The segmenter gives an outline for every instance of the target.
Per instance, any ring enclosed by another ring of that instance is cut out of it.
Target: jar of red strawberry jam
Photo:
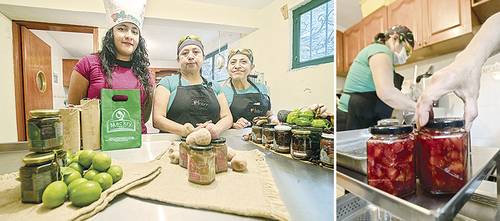
[[[464,128],[464,120],[455,118],[438,118],[432,120],[424,127],[419,130],[417,137],[417,143],[419,170],[419,179],[424,189],[432,194],[452,194],[458,192],[465,184],[468,178],[467,173],[468,163],[467,159],[469,150],[469,137]]]
[[[414,149],[415,143],[414,138],[411,134],[413,130],[413,126],[403,125],[393,125],[389,126],[379,126],[371,127],[369,132],[373,135],[367,142],[367,166],[368,184],[398,197],[403,197],[414,193],[416,189],[415,164]]]

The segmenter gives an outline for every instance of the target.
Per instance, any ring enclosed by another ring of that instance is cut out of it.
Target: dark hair
[[[389,39],[391,35],[395,34],[399,34],[399,39],[401,42],[404,41],[408,42],[411,46],[413,49],[414,45],[414,39],[412,31],[407,27],[402,25],[395,25],[389,29],[384,33],[379,33],[375,35],[374,40],[375,43],[385,44],[388,39]]]
[[[151,94],[153,86],[150,83],[150,74],[148,68],[150,64],[144,38],[140,35],[137,47],[131,56],[131,62],[133,73],[137,76],[142,87],[147,95]],[[104,69],[106,81],[108,85],[111,85],[112,79],[112,73],[114,68],[116,68],[117,64],[116,53],[117,55],[116,48],[114,42],[113,27],[107,31],[107,32],[102,42],[103,46],[101,50],[98,54],[103,68]],[[148,99],[149,95],[145,97]]]

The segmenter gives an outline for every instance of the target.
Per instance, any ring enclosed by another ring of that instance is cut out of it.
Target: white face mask
[[[408,58],[406,51],[404,47],[402,47],[401,51],[399,53],[395,53],[394,59],[394,63],[397,65],[405,64]]]

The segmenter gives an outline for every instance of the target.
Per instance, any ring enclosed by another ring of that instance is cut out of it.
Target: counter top
[[[239,130],[228,130],[221,135],[226,138],[228,146],[237,150],[250,150],[257,149],[264,153],[283,201],[289,211],[292,220],[333,220],[334,196],[334,190],[333,171],[327,169],[297,161],[262,149],[255,145],[241,139],[242,135],[250,132],[250,128]],[[256,218],[246,217],[204,210],[186,208],[154,201],[139,199],[122,194],[113,200],[105,210],[95,215],[91,220],[144,220],[147,216],[147,220],[257,220]],[[112,151],[106,151],[113,159],[131,162],[145,162],[153,159],[168,148],[169,141],[179,140],[178,136],[170,134],[148,134],[143,136],[143,144],[141,148]],[[28,154],[27,150],[13,151],[0,152],[0,162],[8,162],[7,166],[0,168],[0,174],[17,171],[21,165],[22,156]]]

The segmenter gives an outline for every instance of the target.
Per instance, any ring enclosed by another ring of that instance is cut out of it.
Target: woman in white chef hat
[[[100,92],[102,88],[117,89],[140,89],[141,105],[141,117],[142,133],[147,133],[145,125],[150,116],[152,103],[152,97],[154,80],[147,69],[150,64],[144,38],[141,35],[143,24],[146,0],[104,0],[108,30],[102,42],[102,47],[99,52],[84,57],[78,62],[73,71],[71,77],[68,95],[68,103],[78,105],[82,98],[100,98]]]

